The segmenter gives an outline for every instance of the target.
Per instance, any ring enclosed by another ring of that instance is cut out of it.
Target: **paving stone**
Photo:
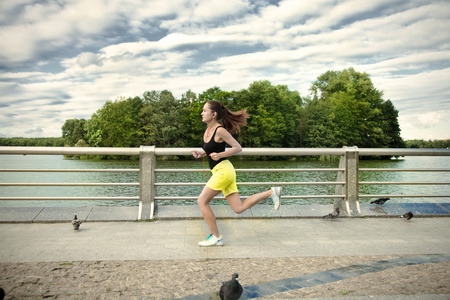
[[[450,203],[438,203],[436,204],[443,208],[450,214]]]
[[[179,219],[197,219],[202,218],[201,213],[197,206],[185,205],[187,206],[157,206],[155,218],[161,220],[166,219],[164,220]]]
[[[297,210],[299,217],[322,217],[334,211],[334,205],[294,205],[294,208]],[[345,216],[345,213],[341,214]]]
[[[33,221],[36,217],[45,207],[2,207],[0,210],[0,223],[9,223],[22,222],[29,223]]]
[[[203,220],[159,220],[152,222],[86,222],[79,231],[74,231],[69,224],[52,223],[10,224],[0,224],[0,265],[21,280],[10,279],[9,287],[24,280],[28,283],[11,292],[18,299],[25,298],[16,295],[26,295],[28,286],[33,285],[34,298],[55,293],[59,298],[81,298],[114,299],[120,292],[122,297],[130,298],[152,294],[152,288],[158,288],[159,298],[170,299],[180,297],[187,294],[176,293],[166,286],[170,283],[189,282],[189,290],[195,285],[199,286],[195,293],[205,293],[213,287],[218,289],[223,279],[218,275],[227,265],[226,276],[237,270],[243,283],[254,275],[254,281],[244,286],[246,292],[243,298],[272,296],[283,299],[286,294],[314,288],[326,290],[330,284],[352,279],[358,281],[360,276],[382,274],[378,277],[382,280],[388,269],[402,285],[406,274],[409,279],[419,278],[420,282],[428,283],[447,277],[450,255],[449,218],[419,218],[407,222],[392,218],[341,218],[334,222],[328,222],[319,218],[271,218],[265,219],[231,218],[218,220],[218,226],[230,242],[223,247],[201,248],[192,240],[187,241],[186,236],[201,236],[207,230]],[[44,275],[36,285],[32,278],[20,277],[28,266],[34,266],[35,271],[28,273],[35,277],[41,270]],[[436,267],[433,274],[422,271],[424,264],[443,264],[441,268]],[[394,268],[408,268],[421,266],[413,275]],[[314,237],[305,242],[295,237],[305,232]],[[209,299],[210,293],[183,298],[188,299]],[[114,264],[127,264],[127,268],[118,272]],[[224,264],[212,272],[207,273],[207,266],[214,266]],[[113,282],[125,283],[122,287],[111,288]],[[105,283],[106,290],[94,287],[101,282]],[[408,299],[415,291],[413,286],[411,293],[399,299]],[[176,236],[175,243],[167,245],[172,236]],[[284,245],[290,238],[298,242]],[[283,274],[289,269],[293,270],[289,276]],[[75,282],[80,287],[75,289],[70,285]],[[203,288],[207,281],[211,284],[208,289]],[[261,269],[261,265],[267,262],[267,269]],[[268,239],[279,243],[263,243]],[[77,266],[77,270],[70,272],[69,268]],[[351,287],[356,290],[361,281]],[[449,288],[443,283],[445,294]],[[135,214],[135,209],[124,209]],[[436,255],[421,255],[419,254],[440,253]],[[383,293],[393,292],[387,288]],[[438,299],[432,297],[416,299]],[[109,271],[103,270],[109,265]],[[60,262],[67,262],[67,267]]]
[[[235,213],[232,208],[228,205],[210,205],[213,210],[215,214],[217,219],[228,219],[230,218],[235,219],[248,218],[252,218],[253,216],[252,209],[247,210],[240,214]]]
[[[390,202],[386,202],[383,206],[367,203],[360,203],[360,206],[362,215],[369,216],[377,216],[381,217],[386,216],[399,216],[405,213],[397,204]]]
[[[434,203],[398,203],[397,205],[403,210],[406,212],[410,211],[415,215],[448,215],[449,213],[445,209],[438,205]]]
[[[136,221],[138,217],[138,207],[94,207],[89,215],[85,221],[91,222],[100,221]]]
[[[425,255],[370,262],[366,264],[362,264],[319,272],[297,277],[284,279],[253,285],[243,287],[243,292],[240,299],[250,299],[270,296],[292,290],[297,290],[306,287],[311,287],[316,285],[320,285],[354,277],[369,273],[373,273],[393,268],[427,263],[450,262],[450,254],[442,254],[440,255]],[[192,296],[179,299],[205,299],[206,294],[196,296]]]
[[[69,222],[74,219],[74,215],[77,215],[78,219],[84,222],[93,208],[91,207],[46,207],[37,215],[33,222]]]
[[[256,218],[275,218],[273,217],[282,218],[288,218],[299,217],[299,214],[295,207],[285,205],[281,205],[279,209],[280,210],[275,210],[272,205],[257,205],[251,208],[251,210],[252,216]]]

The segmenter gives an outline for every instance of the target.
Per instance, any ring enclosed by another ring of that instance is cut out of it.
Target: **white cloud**
[[[425,112],[429,110],[433,111],[447,109],[450,102],[450,91],[446,88],[450,78],[450,68],[440,70],[428,71],[415,74],[384,77],[374,77],[373,81],[378,88],[384,91],[384,97],[392,100],[397,109],[405,113],[410,113]]]
[[[264,1],[231,0],[225,6],[221,0],[186,0],[162,1],[116,0],[107,2],[83,0],[79,1],[64,1],[31,2],[22,10],[19,1],[4,1],[0,3],[0,40],[5,41],[0,48],[0,64],[4,71],[0,76],[0,97],[2,135],[60,135],[60,129],[67,118],[88,118],[107,101],[122,96],[139,96],[147,90],[170,90],[178,97],[189,89],[199,93],[215,85],[225,90],[240,90],[256,80],[267,79],[276,84],[284,84],[306,96],[310,85],[319,75],[330,69],[337,70],[353,66],[357,71],[369,73],[377,89],[383,90],[386,99],[391,99],[400,113],[399,119],[405,138],[431,136],[430,132],[440,132],[440,136],[448,136],[442,128],[447,125],[449,94],[446,89],[450,78],[450,3],[446,1],[393,2],[388,0],[366,1],[307,1],[285,0],[271,6]],[[44,132],[31,132],[40,127]]]
[[[70,47],[72,51],[82,46],[88,46],[98,43],[96,36],[105,34],[120,22],[120,12],[115,5],[111,5],[98,1],[81,0],[81,1],[70,1],[64,4],[56,2],[50,2],[31,4],[24,7],[8,25],[0,27],[0,40],[5,41],[4,45],[0,49],[0,64],[10,65],[12,63],[26,62],[34,59],[38,59],[51,53],[57,53],[61,48]],[[16,9],[21,9],[18,4]]]
[[[448,139],[449,135],[448,128],[450,128],[450,111],[448,109],[444,111],[428,112],[404,115],[400,114],[399,117],[399,122],[401,126],[402,131],[402,135],[404,139],[423,139],[427,140],[440,139]]]
[[[89,52],[84,52],[80,54],[77,60],[78,65],[83,68],[84,68],[91,65],[102,66],[103,66],[103,63],[97,54]]]
[[[249,10],[249,6],[245,1],[235,0],[228,0],[225,5],[222,0],[199,0],[197,1],[186,1],[181,8],[176,10],[177,18],[168,19],[161,22],[161,27],[168,29],[172,31],[179,30],[190,30],[199,27],[197,24],[207,23],[212,25],[228,21],[228,19],[232,19],[237,18]]]
[[[39,134],[43,133],[43,129],[39,127],[38,128],[26,130],[25,133],[28,134],[36,133]]]

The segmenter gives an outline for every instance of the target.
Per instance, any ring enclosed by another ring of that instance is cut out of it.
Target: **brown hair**
[[[249,116],[246,109],[236,112],[231,111],[227,107],[222,105],[221,103],[217,101],[212,100],[207,102],[207,103],[212,111],[217,113],[217,120],[220,121],[221,119],[223,127],[227,130],[232,134],[239,132],[241,127],[247,125],[247,119]]]

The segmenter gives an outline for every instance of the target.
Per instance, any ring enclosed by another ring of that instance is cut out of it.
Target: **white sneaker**
[[[222,236],[221,236],[218,238],[216,237],[212,234],[210,234],[205,240],[198,243],[199,246],[203,247],[218,246],[222,246],[224,245]]]
[[[274,204],[274,209],[277,210],[279,209],[281,202],[280,204],[280,199],[282,191],[282,187],[272,187],[273,193],[269,198],[273,200]]]

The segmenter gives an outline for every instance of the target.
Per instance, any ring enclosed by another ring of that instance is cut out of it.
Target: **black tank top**
[[[208,160],[209,164],[211,170],[218,164],[222,161],[228,159],[226,158],[221,158],[217,161],[213,160],[210,156],[211,153],[219,153],[225,151],[226,145],[225,141],[220,143],[215,142],[214,138],[218,128],[224,126],[218,126],[215,130],[209,142],[207,143],[204,142],[204,138],[202,141],[202,147],[207,155]]]

